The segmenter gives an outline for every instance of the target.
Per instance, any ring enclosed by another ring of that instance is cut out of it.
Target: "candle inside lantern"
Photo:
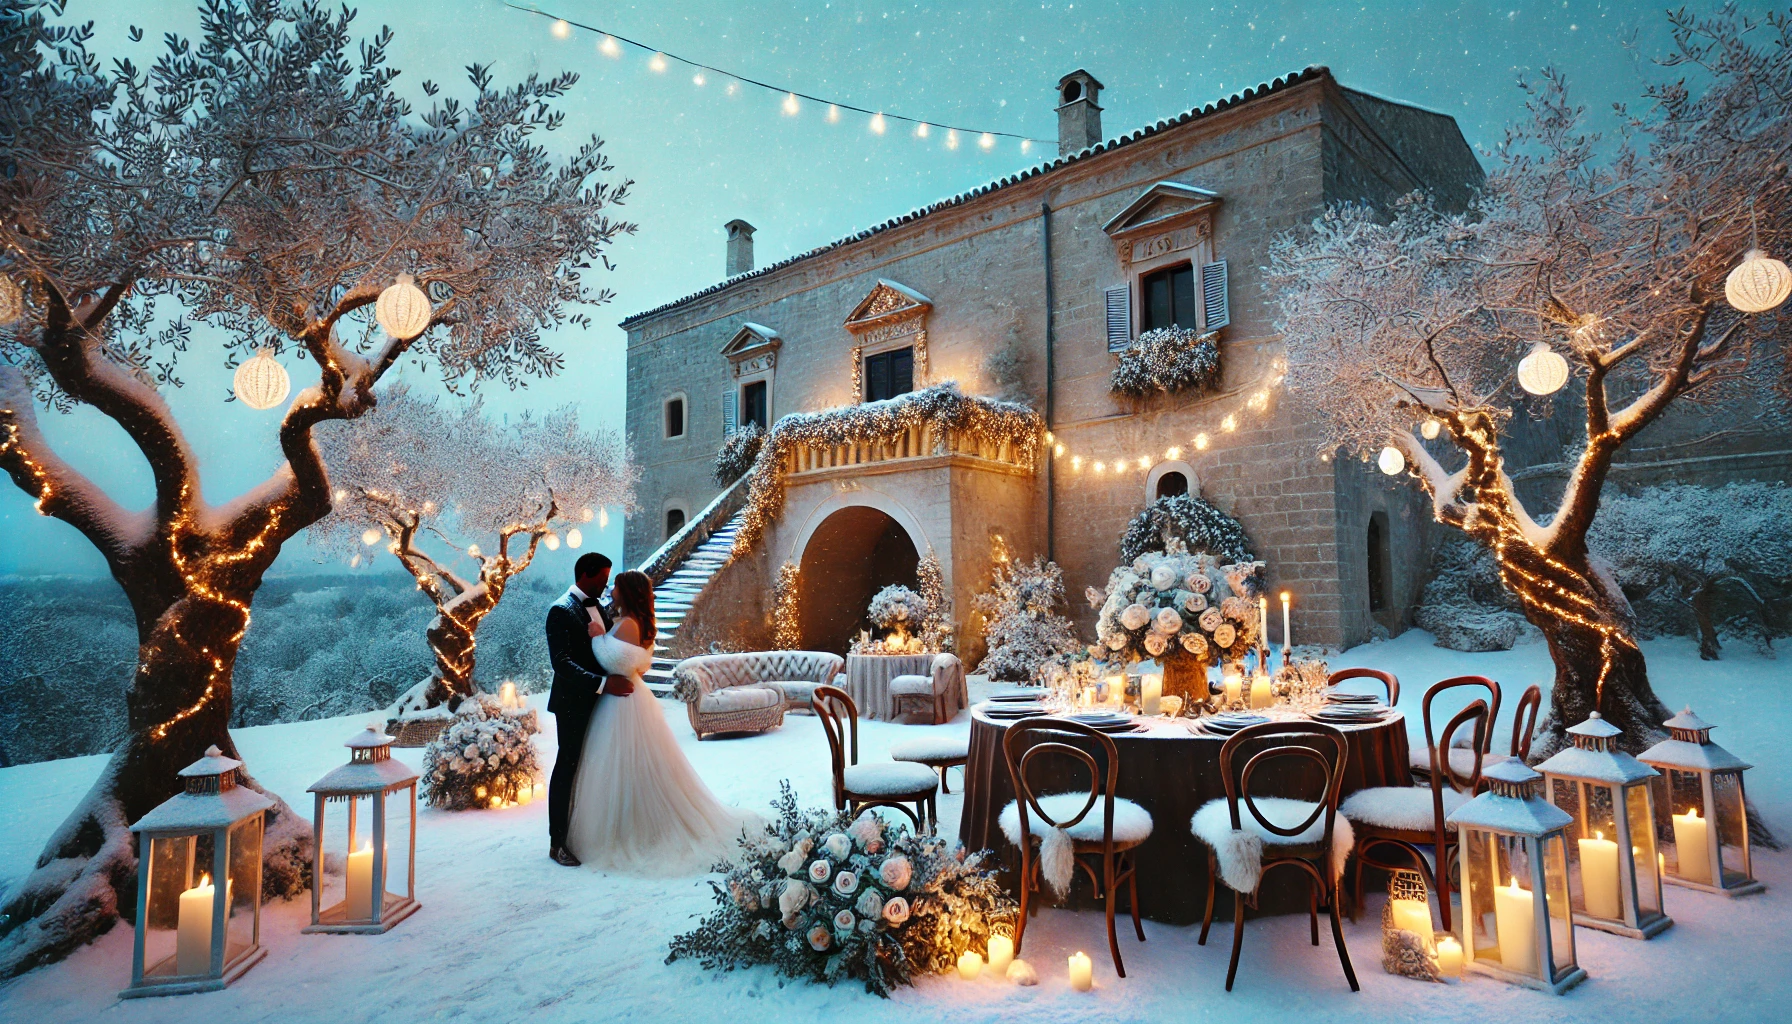
[[[1463,950],[1457,939],[1449,934],[1436,939],[1436,961],[1439,973],[1446,977],[1460,977],[1463,967]]]
[[[203,875],[198,885],[181,893],[179,900],[177,934],[176,973],[180,975],[206,974],[210,972],[212,960],[212,931],[214,911],[215,889],[208,874]]]
[[[1153,716],[1161,714],[1163,675],[1152,673],[1141,675],[1140,701],[1142,714]]]
[[[1249,705],[1253,709],[1269,707],[1273,702],[1271,691],[1271,677],[1265,672],[1260,671],[1251,678]]]
[[[364,842],[362,849],[350,853],[347,860],[345,913],[351,919],[371,919],[375,918],[372,881],[373,867],[373,851],[370,842]]]
[[[1013,959],[1013,943],[1011,937],[1004,935],[991,935],[988,944],[988,965],[992,972],[1004,977]]]
[[[1708,823],[1700,817],[1697,808],[1691,808],[1683,815],[1672,815],[1678,866],[1677,875],[1685,880],[1704,884],[1713,884],[1708,847]]]
[[[1412,932],[1428,942],[1433,938],[1432,920],[1428,903],[1422,900],[1400,899],[1390,899],[1392,926],[1396,929]]]
[[[1125,677],[1121,674],[1114,674],[1106,677],[1104,681],[1104,690],[1100,695],[1100,703],[1118,706],[1123,702],[1125,689]]]
[[[546,787],[545,783],[537,782],[532,785],[532,795],[534,799],[541,799],[545,797],[546,793]]]
[[[983,965],[982,957],[975,951],[968,950],[960,955],[957,965],[958,974],[962,980],[973,981],[980,975]]]
[[[1594,838],[1582,838],[1578,840],[1584,906],[1590,916],[1618,921],[1622,916],[1620,898],[1617,843],[1603,838],[1603,832],[1596,832]]]
[[[1290,618],[1290,602],[1291,596],[1289,592],[1283,591],[1280,596],[1282,607],[1283,629],[1283,645],[1285,649],[1291,647]]]
[[[1230,706],[1239,704],[1242,697],[1243,679],[1242,670],[1235,665],[1227,665],[1222,670],[1225,702]]]
[[[1531,891],[1518,886],[1514,875],[1508,887],[1495,886],[1495,916],[1501,963],[1507,970],[1524,974],[1536,973],[1535,925],[1534,910]]]
[[[522,785],[517,788],[516,803],[521,806],[526,806],[533,802],[533,788],[529,785]]]
[[[1082,992],[1090,991],[1092,987],[1092,961],[1087,955],[1080,951],[1068,957],[1068,968],[1070,984],[1074,990]]]

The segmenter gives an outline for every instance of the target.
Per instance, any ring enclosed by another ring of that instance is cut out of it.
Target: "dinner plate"
[[[1087,713],[1069,715],[1070,720],[1093,726],[1129,722],[1133,719],[1128,716],[1115,713]]]
[[[1003,703],[1037,703],[1042,695],[1034,691],[1027,693],[1016,693],[993,695],[986,698],[988,702]]]
[[[1328,703],[1345,704],[1360,704],[1369,705],[1381,703],[1381,698],[1376,695],[1336,690],[1325,693],[1324,698]]]
[[[1048,713],[1043,709],[1007,710],[994,709],[985,711],[986,716],[991,719],[1000,721],[1015,720],[1044,716]]]

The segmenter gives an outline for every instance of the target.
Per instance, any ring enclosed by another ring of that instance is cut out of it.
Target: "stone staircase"
[[[680,560],[655,588],[655,606],[658,630],[652,666],[643,676],[656,697],[669,697],[673,684],[673,672],[680,659],[669,656],[669,649],[698,595],[726,562],[744,514],[737,512]]]

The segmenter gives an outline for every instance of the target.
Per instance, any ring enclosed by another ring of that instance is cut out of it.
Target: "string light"
[[[883,113],[876,113],[871,118],[869,124],[870,129],[874,134],[881,135],[885,134],[887,126]]]
[[[1197,434],[1194,439],[1194,444],[1197,451],[1202,451],[1206,450],[1209,444],[1209,435],[1204,432]]]
[[[621,54],[621,48],[615,37],[605,34],[599,44],[599,51],[604,55],[611,58],[618,58]]]
[[[552,32],[555,37],[559,39],[566,39],[570,37],[572,33],[572,27],[569,22],[562,19],[555,21],[552,27]]]
[[[948,129],[946,145],[949,150],[957,150],[959,143],[959,138],[956,129]]]
[[[786,94],[782,104],[782,109],[783,113],[789,116],[794,116],[798,114],[800,110],[800,105],[797,96],[793,91]]]
[[[990,150],[995,146],[996,142],[995,137],[990,132],[983,132],[979,138],[979,147],[985,150]]]
[[[648,65],[649,69],[657,73],[666,71],[668,65],[665,56],[661,53],[655,52],[649,60]]]
[[[828,123],[838,123],[840,119],[840,113],[838,104],[830,104],[827,112],[826,119]]]
[[[916,127],[914,133],[916,137],[924,139],[929,137],[930,132],[930,128],[929,124],[925,122],[921,122]]]
[[[1224,432],[1234,432],[1237,428],[1237,420],[1234,414],[1229,414],[1222,420],[1221,427]]]
[[[694,85],[700,87],[704,86],[706,82],[704,75],[699,73],[693,75],[692,80]]]

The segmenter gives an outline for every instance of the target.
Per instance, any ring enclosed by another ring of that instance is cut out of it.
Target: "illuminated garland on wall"
[[[795,563],[787,561],[780,567],[774,593],[773,634],[772,648],[778,650],[801,650],[802,640],[799,616],[800,610],[800,569]]]

